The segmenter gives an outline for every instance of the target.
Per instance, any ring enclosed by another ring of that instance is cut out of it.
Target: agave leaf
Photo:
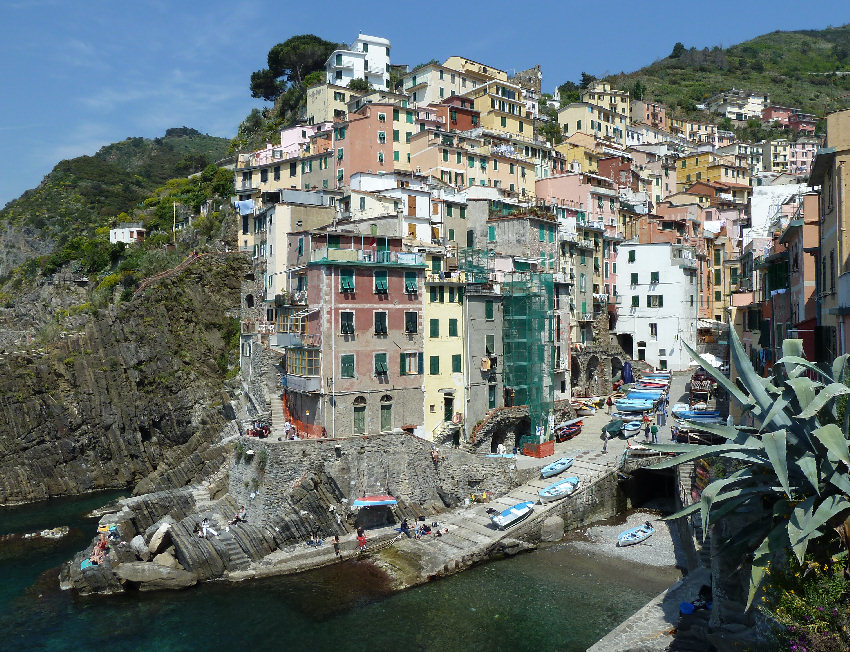
[[[833,378],[817,365],[801,357],[793,356],[784,356],[777,361],[777,364],[784,364],[787,368],[789,364],[793,364],[801,366],[814,372],[831,382],[836,382]]]
[[[789,403],[787,399],[783,397],[777,397],[764,419],[761,426],[760,430],[763,430],[768,424],[773,422],[779,412],[782,412]]]
[[[817,461],[815,455],[809,452],[807,452],[795,461],[797,465],[817,493],[820,493],[818,472],[817,467]]]
[[[829,483],[842,490],[846,495],[850,495],[850,479],[847,474],[836,470],[836,471],[829,476]]]
[[[705,371],[710,375],[721,385],[743,406],[756,407],[752,400],[724,375],[706,361],[693,349],[685,342],[682,341],[683,345],[693,359],[699,362]],[[734,329],[730,332],[734,333]]]
[[[811,496],[803,502],[795,506],[788,521],[787,530],[788,534],[794,553],[802,565],[806,549],[809,539],[801,537],[805,527],[811,520],[816,498],[815,496]]]
[[[692,449],[687,452],[670,459],[663,460],[646,468],[656,470],[670,468],[689,461],[712,454],[721,454],[725,455],[732,452],[751,450],[761,450],[752,446],[729,444],[720,444],[720,445],[689,447]],[[664,452],[663,449],[672,445],[667,445],[655,444],[647,447]]]
[[[661,520],[674,520],[682,517],[687,516],[695,512],[700,509],[700,502],[698,501],[687,506],[675,513],[671,515],[665,517]]]
[[[850,394],[850,388],[842,383],[833,383],[820,390],[817,394],[814,399],[805,406],[800,406],[804,408],[797,416],[802,419],[807,419],[816,415],[820,409],[824,407],[828,401],[839,395]]]
[[[801,410],[810,404],[815,398],[815,387],[820,384],[807,377],[803,376],[798,378],[791,378],[785,382],[793,389],[797,399]]]
[[[758,405],[761,411],[761,416],[765,415],[770,411],[772,400],[765,389],[759,381],[760,376],[755,371],[749,359],[744,351],[740,341],[734,329],[730,329],[730,347],[731,355],[740,378],[752,397]],[[791,424],[791,420],[785,413],[780,411],[769,420],[764,420],[767,426],[773,424],[775,428],[783,428]]]
[[[702,491],[700,500],[701,508],[700,506],[703,532],[705,532],[708,526],[709,514],[713,503],[720,492],[727,486],[744,479],[752,478],[752,469],[747,468],[735,472],[725,478],[719,479],[712,482]]]
[[[774,528],[765,538],[756,550],[752,564],[748,598],[746,608],[749,609],[757,592],[760,587],[766,572],[767,564],[774,556],[779,551],[785,549],[788,543],[788,537],[786,527],[784,522]]]
[[[717,424],[704,423],[688,420],[684,420],[687,424],[698,429],[721,437],[737,444],[745,444],[752,445],[757,443],[757,439],[747,435],[746,432],[736,427]]]
[[[762,437],[766,452],[786,496],[791,497],[788,475],[788,470],[786,456],[787,443],[785,430],[780,430],[772,433],[765,433]]]
[[[783,340],[782,345],[782,352],[783,356],[788,356],[803,357],[803,339],[789,339],[791,338]],[[785,367],[790,371],[794,368],[786,366]]]
[[[840,382],[843,380],[847,367],[848,354],[844,354],[834,359],[832,366],[833,377],[836,382]]]
[[[813,436],[825,446],[828,452],[835,456],[839,460],[843,462],[850,468],[850,453],[848,453],[848,442],[841,430],[834,424],[828,424],[818,428],[812,432]]]
[[[849,509],[850,509],[850,500],[843,496],[835,495],[830,495],[821,502],[810,519],[805,524],[797,538],[812,538],[813,533],[817,530],[833,517]],[[790,544],[795,545],[796,542],[792,540]]]

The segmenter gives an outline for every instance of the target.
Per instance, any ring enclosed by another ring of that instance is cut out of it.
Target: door
[[[365,424],[366,406],[354,406],[354,434],[365,434]]]
[[[381,426],[381,431],[387,431],[392,430],[392,404],[382,404],[380,408]]]
[[[416,216],[416,197],[413,195],[408,195],[408,216]]]
[[[453,417],[453,397],[448,396],[444,396],[444,421],[451,421]]]

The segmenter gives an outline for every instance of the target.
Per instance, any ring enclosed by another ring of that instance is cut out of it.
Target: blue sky
[[[809,29],[850,23],[850,8],[845,0],[825,0],[813,11],[801,12],[799,3],[782,0],[767,2],[632,2],[510,2],[424,3],[355,1],[302,3],[275,1],[142,2],[39,0],[3,0],[3,36],[0,40],[0,78],[4,94],[0,114],[0,206],[36,184],[60,160],[94,152],[103,145],[132,136],[156,137],[169,127],[186,125],[214,135],[231,137],[248,110],[263,103],[251,98],[248,86],[251,71],[264,67],[269,47],[297,33],[315,33],[331,41],[351,42],[359,30],[391,39],[393,63],[415,64],[458,54],[511,71],[542,64],[545,91],[566,80],[577,80],[582,70],[598,75],[636,69],[668,54],[676,40],[693,47],[727,46],[773,30]]]

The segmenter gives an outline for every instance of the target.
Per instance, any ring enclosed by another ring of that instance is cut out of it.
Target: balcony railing
[[[424,255],[420,253],[388,251],[379,251],[368,249],[330,249],[324,247],[311,251],[311,262],[321,262],[325,261],[385,264],[420,265],[424,264]]]

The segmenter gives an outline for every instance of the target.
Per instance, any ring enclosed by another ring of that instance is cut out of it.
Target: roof
[[[809,180],[810,185],[820,185],[820,181],[823,177],[828,167],[832,165],[835,158],[836,149],[833,147],[825,147],[818,150],[811,169]]]

